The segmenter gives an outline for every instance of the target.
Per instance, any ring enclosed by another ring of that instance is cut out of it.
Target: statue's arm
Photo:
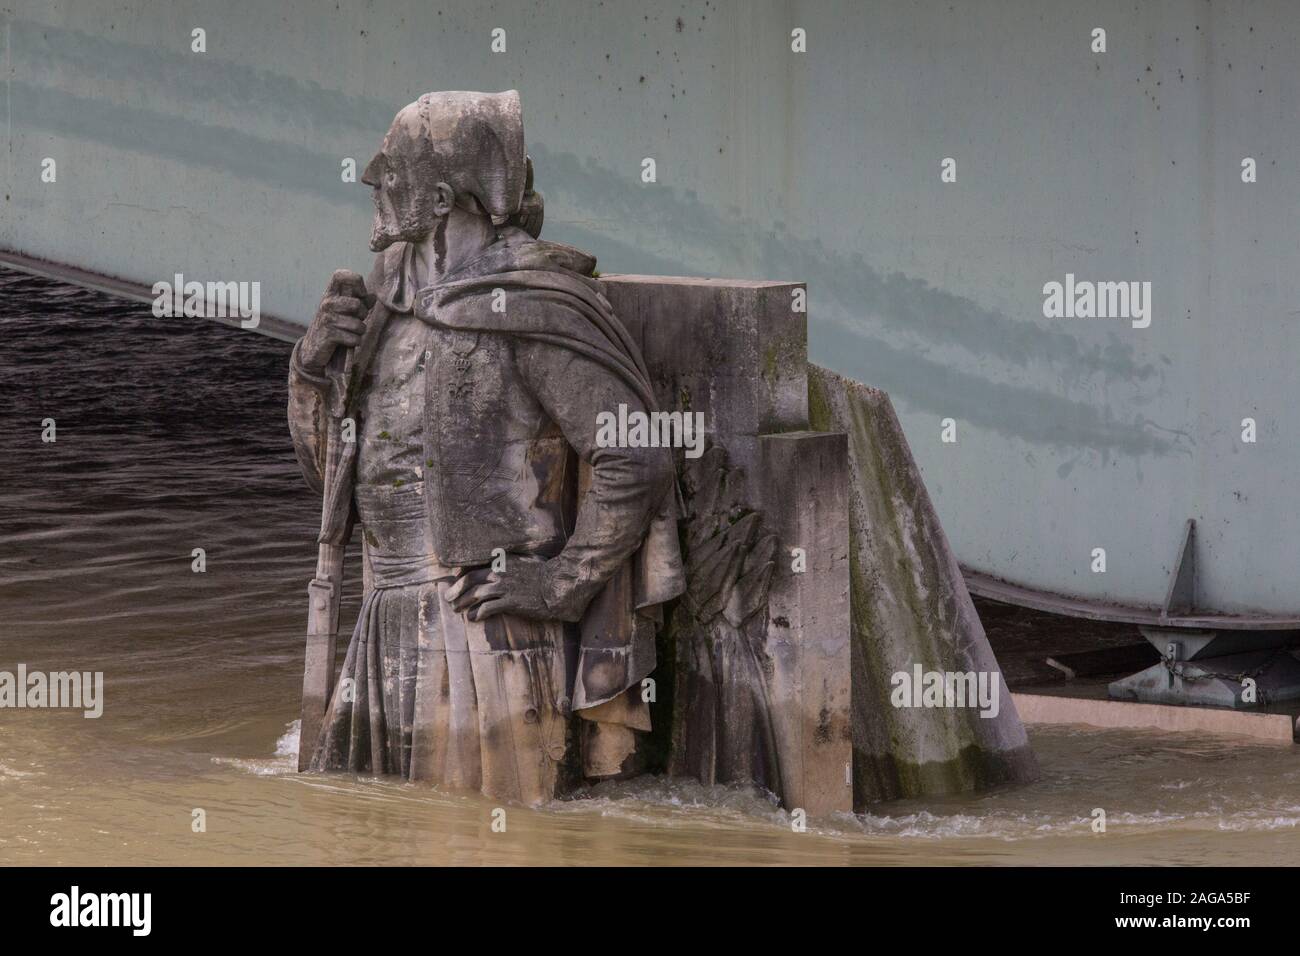
[[[288,392],[288,423],[295,452],[308,485],[318,493],[322,491],[328,442],[331,389],[339,387],[334,377],[325,372],[325,366],[337,350],[355,347],[359,342],[368,308],[369,295],[366,282],[359,274],[346,270],[336,270],[331,277],[326,292],[306,333],[296,344],[291,355]],[[371,282],[382,273],[382,256],[377,259]]]
[[[312,490],[318,493],[322,492],[327,442],[331,382],[327,376],[312,374],[303,368],[300,358],[301,340],[295,346],[291,355],[288,388],[288,424],[295,453],[307,483]]]
[[[670,448],[601,448],[596,443],[598,413],[606,411],[617,414],[619,405],[625,404],[630,412],[646,410],[636,393],[618,376],[597,363],[570,350],[547,343],[520,341],[515,346],[516,363],[526,384],[581,458],[591,466],[591,482],[579,505],[574,531],[559,555],[545,563],[542,581],[543,600],[554,616],[563,620],[578,620],[589,602],[642,543],[650,524],[672,487],[675,471]]]

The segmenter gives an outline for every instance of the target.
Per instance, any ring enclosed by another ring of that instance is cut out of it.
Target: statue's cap
[[[474,196],[498,225],[519,210],[525,186],[526,162],[521,101],[517,91],[509,90],[499,93],[457,91],[429,92],[398,113],[394,123],[434,152],[444,180],[458,192]]]

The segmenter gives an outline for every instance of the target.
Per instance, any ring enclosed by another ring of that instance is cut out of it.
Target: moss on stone
[[[946,711],[895,708],[890,704],[892,670],[905,658],[929,671],[954,669],[956,649],[942,639],[951,626],[941,583],[947,572],[933,548],[913,540],[918,531],[925,537],[938,530],[913,526],[928,513],[923,489],[906,487],[920,480],[884,396],[815,366],[808,366],[809,425],[813,430],[847,432],[854,485],[850,490],[850,586],[854,805],[856,810],[884,800],[972,790],[1013,779],[1033,766],[1032,754],[987,749],[974,739],[966,717]],[[920,740],[936,741],[938,760],[917,761]],[[933,582],[934,593],[923,593],[923,582]]]
[[[768,344],[761,359],[761,373],[763,378],[770,383],[774,383],[777,378],[780,365],[781,349],[775,344]]]
[[[827,386],[823,380],[824,372],[818,367],[809,365],[807,378],[808,386],[808,406],[809,428],[813,431],[835,431],[834,417],[827,396]],[[850,453],[853,446],[853,436],[850,436]]]

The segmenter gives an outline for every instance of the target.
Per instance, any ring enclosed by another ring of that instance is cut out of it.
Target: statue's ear
[[[443,217],[449,214],[455,205],[457,197],[454,188],[445,182],[439,181],[433,187],[433,211],[436,216]]]
[[[535,239],[539,238],[544,220],[544,197],[534,189],[534,169],[531,157],[525,156],[525,179],[524,190],[519,210],[510,221],[525,231]]]

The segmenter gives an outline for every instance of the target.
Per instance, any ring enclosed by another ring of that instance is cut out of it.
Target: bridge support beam
[[[1283,630],[1249,631],[1190,630],[1173,626],[1143,626],[1138,629],[1163,657],[1160,662],[1138,673],[1111,683],[1108,688],[1110,698],[1156,703],[1247,708],[1300,699],[1300,662],[1286,649],[1300,639],[1300,632]],[[1160,619],[1163,624],[1196,613],[1197,600],[1195,519],[1187,520]]]
[[[1163,655],[1160,662],[1138,673],[1109,684],[1109,697],[1142,702],[1224,707],[1244,709],[1300,699],[1300,663],[1288,648],[1300,635],[1285,631],[1248,632],[1188,631],[1174,628],[1140,627],[1141,634]]]

